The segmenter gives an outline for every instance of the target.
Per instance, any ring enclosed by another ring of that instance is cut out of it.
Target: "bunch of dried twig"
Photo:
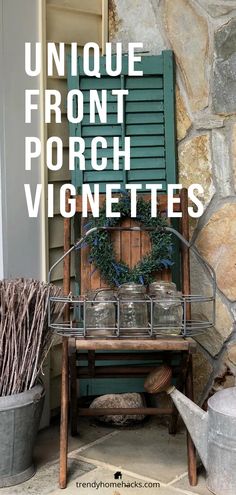
[[[22,392],[28,390],[33,387],[40,372],[43,361],[46,356],[50,346],[52,338],[52,334],[47,324],[47,312],[49,295],[60,295],[60,289],[54,286],[30,279],[14,279],[0,281],[0,396],[10,395]],[[55,305],[52,304],[50,309],[55,310]]]

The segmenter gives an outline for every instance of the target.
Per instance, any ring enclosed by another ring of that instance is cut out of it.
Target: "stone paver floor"
[[[96,495],[177,495],[190,494],[207,495],[211,493],[206,489],[204,469],[200,472],[198,487],[190,487],[188,482],[185,431],[181,430],[174,436],[170,436],[166,426],[158,424],[156,418],[152,418],[142,426],[119,429],[110,428],[92,423],[87,419],[80,420],[80,437],[69,438],[69,466],[68,487],[63,491],[58,488],[58,469],[59,425],[55,424],[39,433],[35,453],[36,462],[38,467],[35,476],[28,481],[15,487],[0,489],[0,495],[65,495]]]

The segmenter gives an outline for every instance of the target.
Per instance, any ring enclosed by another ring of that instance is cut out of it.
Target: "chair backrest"
[[[121,259],[128,264],[131,268],[146,254],[150,251],[150,241],[148,232],[137,232],[118,231],[112,233],[115,250],[117,254],[117,259]],[[98,270],[94,271],[94,266],[89,263],[89,247],[83,247],[79,252],[76,258],[79,268],[79,279],[80,293],[84,294],[91,290],[107,286],[101,278]],[[182,213],[182,217],[179,222],[180,226],[180,232],[188,241],[189,237],[188,199],[186,189],[182,189],[181,194],[175,198],[179,198],[179,203],[175,203],[173,211]],[[190,278],[189,255],[188,249],[182,244],[180,244],[180,256],[179,260],[181,268],[182,287],[182,291],[185,295],[190,293]],[[64,271],[63,275],[64,281],[64,291],[66,295],[70,292],[70,257],[66,257],[64,261]],[[64,221],[64,250],[68,251],[71,241],[71,220],[67,218]],[[159,211],[163,213],[167,211],[167,195],[163,194],[158,197],[158,205]],[[172,280],[172,274],[170,270],[165,269],[155,275],[157,279]],[[81,196],[76,196],[76,212],[81,214],[82,208],[82,200]],[[122,223],[123,226],[131,226],[135,224],[135,220],[125,219]],[[81,218],[81,231],[87,222],[87,218]],[[68,212],[69,210],[69,192],[66,197],[66,206]],[[105,200],[104,195],[100,195],[100,205]],[[150,199],[150,195],[143,195],[144,198]]]

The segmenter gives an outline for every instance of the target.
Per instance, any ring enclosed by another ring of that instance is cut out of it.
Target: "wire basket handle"
[[[55,262],[51,267],[48,274],[48,282],[50,283],[51,279],[51,275],[56,266],[62,262],[67,256],[75,250],[81,247],[81,246],[86,239],[88,237],[92,234],[99,231],[159,231],[161,232],[166,231],[171,233],[175,235],[188,249],[192,250],[198,259],[206,268],[212,280],[213,295],[216,291],[216,276],[214,268],[202,257],[195,246],[184,238],[177,230],[171,227],[160,227],[158,228],[141,226],[125,227],[115,227],[103,226],[101,227],[94,227],[88,230],[76,243]]]

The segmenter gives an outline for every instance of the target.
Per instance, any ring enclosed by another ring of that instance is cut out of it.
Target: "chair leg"
[[[70,420],[71,432],[71,436],[76,436],[78,433],[78,428],[77,424],[78,420],[78,415],[77,394],[77,383],[76,362],[76,352],[72,352],[69,357],[70,380]]]
[[[188,463],[188,472],[189,482],[191,486],[196,486],[197,484],[197,471],[196,454],[196,450],[193,442],[189,433],[187,431],[187,441]],[[186,382],[185,391],[186,395],[189,399],[194,400],[193,387],[193,378],[192,361],[192,357],[190,353],[189,358],[189,360],[186,378]]]
[[[169,434],[174,435],[177,433],[177,426],[178,418],[179,414],[177,409],[173,403],[173,409],[170,420],[169,425],[169,429],[168,427]]]
[[[181,371],[179,375],[178,374],[177,382],[176,386],[179,391],[183,392],[186,380],[189,357],[188,359],[189,354],[186,352],[181,354]],[[175,435],[177,432],[177,426],[179,415],[179,413],[173,402],[173,410],[170,421],[169,426],[169,434]]]
[[[67,482],[67,466],[68,444],[68,415],[69,395],[68,356],[68,339],[64,337],[62,344],[62,376],[61,381],[61,412],[60,435],[60,457],[59,480],[59,485],[62,489],[66,488]]]

